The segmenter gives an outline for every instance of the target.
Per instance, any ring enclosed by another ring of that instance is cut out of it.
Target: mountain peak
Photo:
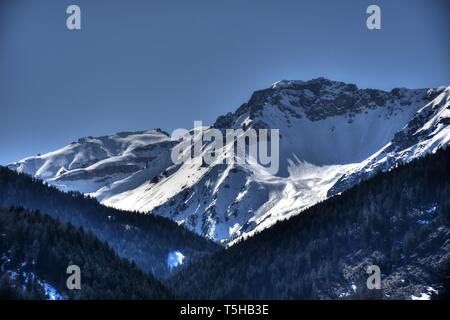
[[[219,117],[213,127],[220,128],[228,127],[237,121],[243,121],[247,118],[254,120],[259,117],[267,120],[267,116],[261,116],[264,112],[270,113],[277,112],[280,116],[299,119],[305,117],[312,121],[316,121],[337,116],[347,117],[350,123],[355,114],[366,113],[370,110],[379,109],[382,113],[381,117],[388,118],[397,113],[432,100],[438,92],[432,91],[427,93],[427,89],[414,89],[396,88],[389,92],[378,89],[359,89],[355,84],[332,80],[322,77],[309,80],[281,80],[274,83],[271,87],[255,91],[247,102],[242,104],[235,112]],[[266,127],[260,122],[254,121],[253,123]]]
[[[279,80],[272,84],[271,88],[274,89],[283,88],[287,88],[292,85],[299,84],[304,84],[304,81],[300,80]]]
[[[350,89],[350,91],[355,91],[359,88],[354,84],[349,84],[344,82],[332,80],[324,77],[317,77],[319,78],[314,78],[306,81],[302,80],[280,80],[272,84],[271,89],[292,89],[296,90],[307,89],[314,87],[317,89],[329,87],[335,87],[337,88],[342,87]]]
[[[164,138],[164,137],[169,137],[169,133],[165,132],[160,128],[155,129],[135,131],[122,131],[115,133],[106,135],[98,136],[89,136],[83,137],[78,139],[77,143],[82,143],[89,142],[93,140],[104,140],[134,138],[141,136],[151,136]],[[72,142],[75,143],[77,142]]]

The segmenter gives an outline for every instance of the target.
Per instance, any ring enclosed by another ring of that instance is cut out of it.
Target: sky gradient
[[[450,84],[449,0],[366,1],[360,0],[327,1],[323,0],[229,0],[225,1],[207,0],[92,1],[78,0],[0,0],[0,165],[29,156],[57,149],[83,136],[105,135],[120,131],[146,130],[159,127],[169,132],[176,128],[191,128],[195,119],[210,125],[218,115],[234,110],[248,99],[252,91],[264,88],[281,79],[307,80],[320,76],[356,84],[360,87],[371,87],[389,90],[395,87],[432,87]],[[371,31],[366,28],[366,9],[369,4],[379,4],[382,15],[382,30]],[[66,9],[71,3],[81,6],[82,31],[66,30]]]

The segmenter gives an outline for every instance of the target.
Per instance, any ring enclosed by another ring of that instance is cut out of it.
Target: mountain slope
[[[54,219],[36,212],[31,213],[21,208],[0,209],[0,233],[2,240],[0,244],[0,298],[5,299],[14,299],[18,298],[33,299],[167,299],[174,297],[165,287],[150,275],[145,274],[133,264],[118,257],[116,253],[104,243],[95,238],[91,233],[87,233],[73,226],[59,223]],[[81,274],[81,290],[69,290],[66,285],[66,281],[69,276],[66,272],[67,267],[74,264],[79,265]]]
[[[87,194],[91,194],[101,200],[101,199],[137,186],[161,173],[170,163],[170,151],[174,144],[166,133],[159,129],[139,132],[122,132],[110,136],[94,137],[86,137],[56,151],[41,155],[30,157],[10,165],[9,168],[44,180],[64,191],[75,190]]]
[[[419,110],[408,124],[401,130],[396,133],[394,137],[387,145],[354,168],[345,173],[328,192],[328,196],[341,192],[380,171],[387,171],[401,163],[406,163],[414,159],[436,151],[446,146],[450,143],[450,87],[437,89],[432,93],[438,96],[431,102]]]
[[[105,204],[121,208],[130,208],[168,217],[187,226],[199,234],[224,243],[232,243],[236,240],[253,234],[326,198],[329,191],[341,177],[390,142],[398,131],[408,124],[416,112],[437,97],[434,93],[424,89],[417,90],[395,89],[390,92],[370,89],[359,89],[354,85],[319,78],[311,81],[280,81],[270,88],[255,92],[247,103],[243,104],[237,111],[218,118],[213,127],[220,129],[280,129],[280,170],[276,175],[270,174],[260,166],[250,163],[246,165],[217,163],[205,167],[202,162],[171,167],[167,170],[168,176],[163,176],[155,183],[124,192],[105,200]],[[204,145],[204,155],[208,150],[208,146]]]
[[[78,190],[96,197],[105,205],[121,209],[137,211],[167,217],[205,237],[224,244],[229,244],[251,235],[295,214],[336,193],[340,192],[380,170],[386,170],[402,162],[435,150],[448,144],[448,117],[445,113],[439,125],[439,135],[433,135],[434,129],[428,133],[417,135],[411,130],[403,128],[422,122],[424,129],[433,122],[433,116],[448,107],[448,99],[442,99],[443,89],[394,89],[389,92],[371,89],[359,89],[356,85],[320,78],[307,81],[281,81],[266,89],[254,92],[247,103],[243,104],[233,113],[218,117],[212,128],[202,128],[205,135],[212,129],[243,129],[245,134],[250,129],[280,129],[280,164],[278,172],[274,174],[253,161],[244,164],[217,162],[206,166],[203,161],[174,165],[169,158],[170,150],[177,144],[162,132],[126,133],[127,145],[135,140],[139,142],[148,135],[158,135],[158,139],[145,138],[143,144],[158,151],[144,154],[141,160],[135,154],[135,147],[125,147],[134,156],[126,157],[126,164],[111,151],[112,156],[100,156],[86,164],[71,167],[72,159],[85,158],[86,143],[77,143],[75,155],[67,156],[63,166],[52,153],[43,156],[31,157],[10,165],[12,169],[29,173],[41,178],[63,190]],[[433,147],[406,157],[387,147],[399,144],[398,139],[410,140],[412,150],[429,141],[434,141]],[[89,145],[118,140],[118,135],[88,139]],[[384,165],[373,165],[380,153],[386,153]],[[203,142],[201,157],[211,150],[210,144]],[[219,151],[234,149],[230,142]],[[102,170],[105,162],[114,169]],[[66,154],[68,146],[56,152]],[[423,120],[417,122],[418,112],[423,115]],[[435,112],[420,112],[434,107]],[[196,130],[194,140],[201,139]]]
[[[448,280],[450,264],[450,149],[413,161],[386,173],[381,173],[338,196],[333,197],[310,208],[298,215],[212,256],[206,258],[174,275],[167,283],[182,297],[192,299],[344,299],[364,298],[407,299],[430,296],[443,287],[443,282]],[[366,290],[367,267],[373,264],[379,265],[382,275],[381,290]]]
[[[150,272],[161,278],[170,274],[171,268],[168,263],[168,258],[173,251],[180,251],[186,258],[184,263],[189,263],[204,255],[209,254],[219,249],[217,245],[200,237],[171,221],[165,218],[138,214],[105,207],[92,198],[88,198],[77,192],[64,193],[24,174],[20,174],[0,166],[0,207],[21,206],[31,210],[39,210],[46,213],[62,222],[81,227],[92,232],[100,239],[107,242],[119,255],[133,261],[146,272]]]

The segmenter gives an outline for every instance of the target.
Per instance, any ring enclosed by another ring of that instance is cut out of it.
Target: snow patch
[[[62,297],[54,287],[48,283],[44,281],[39,281],[40,284],[43,288],[45,292],[48,299],[49,300],[62,300]]]
[[[183,264],[184,262],[185,256],[179,251],[171,251],[173,252],[169,252],[167,262],[169,269],[171,270]]]
[[[430,300],[431,297],[430,294],[425,293],[421,293],[421,296],[416,296],[412,295],[411,298],[411,300]]]

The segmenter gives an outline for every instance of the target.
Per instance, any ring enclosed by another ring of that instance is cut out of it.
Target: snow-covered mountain
[[[429,94],[437,97],[418,111],[407,125],[395,134],[394,138],[383,148],[344,174],[333,187],[329,190],[328,195],[330,196],[343,191],[365,179],[369,178],[379,171],[387,171],[399,164],[408,162],[414,159],[436,151],[450,143],[450,87],[445,88],[430,89]]]
[[[112,194],[119,193],[138,186],[161,173],[165,168],[171,164],[170,151],[175,144],[170,138],[168,134],[159,129],[140,132],[123,132],[108,136],[96,137],[85,137],[58,150],[42,155],[33,156],[9,165],[9,168],[32,175],[46,181],[62,190],[75,190],[95,196],[100,200],[107,198]]]
[[[40,156],[31,157],[10,165],[15,170],[29,173],[65,190],[74,189],[95,196],[106,205],[166,216],[204,236],[223,243],[231,243],[272,225],[281,219],[285,219],[329,196],[339,192],[380,170],[385,170],[402,161],[408,161],[449,143],[449,89],[394,89],[389,92],[371,89],[358,89],[356,85],[320,78],[307,81],[279,81],[269,88],[254,92],[249,101],[240,106],[235,112],[219,117],[211,128],[204,128],[204,133],[213,129],[280,129],[280,169],[275,175],[256,163],[229,164],[218,161],[208,166],[201,161],[173,165],[170,156],[171,149],[178,143],[160,130],[135,133],[124,133],[98,138],[85,138],[57,151]],[[209,145],[204,143],[202,153],[208,152]]]

